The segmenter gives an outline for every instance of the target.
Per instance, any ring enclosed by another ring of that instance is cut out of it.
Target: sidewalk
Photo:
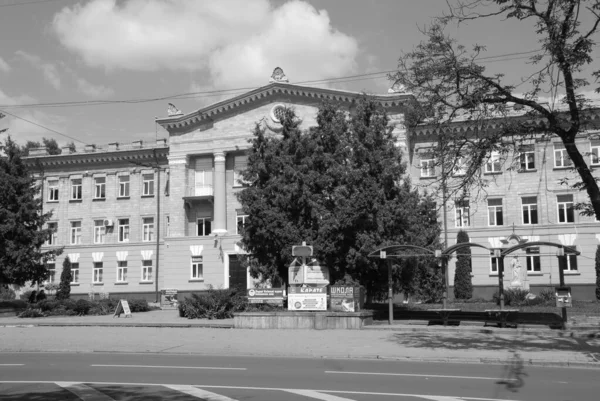
[[[402,324],[369,326],[363,330],[231,330],[233,321],[190,320],[179,317],[177,310],[162,310],[135,314],[130,318],[106,316],[29,318],[0,317],[0,352],[106,352],[173,353],[217,355],[248,355],[272,357],[373,358],[412,361],[482,363],[514,363],[516,352],[525,364],[547,366],[564,366],[600,368],[600,338],[584,336],[572,336],[572,332],[535,329],[502,329],[477,326],[451,327]]]

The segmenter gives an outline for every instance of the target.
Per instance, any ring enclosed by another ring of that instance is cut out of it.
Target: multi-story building
[[[572,289],[572,296],[577,299],[595,299],[595,256],[597,247],[600,243],[600,222],[593,217],[582,216],[573,208],[577,203],[589,201],[586,192],[571,189],[562,182],[569,177],[571,183],[579,179],[559,137],[541,136],[527,140],[518,150],[518,154],[501,155],[496,153],[489,154],[481,172],[489,185],[482,192],[472,191],[473,196],[455,199],[450,195],[443,205],[441,170],[439,161],[434,159],[438,143],[439,127],[424,124],[410,130],[408,138],[412,183],[421,187],[427,188],[438,196],[440,219],[447,228],[448,246],[455,244],[458,231],[463,230],[467,232],[471,242],[481,244],[491,248],[506,248],[518,241],[546,241],[574,247],[582,253],[578,256],[569,255],[565,272],[565,281]],[[545,287],[554,287],[559,284],[557,248],[545,247],[532,247],[517,253],[518,260],[526,274],[525,286],[536,292]],[[474,288],[474,296],[489,299],[498,287],[498,261],[492,254],[484,249],[472,248],[472,281]],[[578,136],[576,144],[593,170],[600,168],[600,130],[592,130]],[[469,122],[457,122],[445,128],[453,132],[465,133],[471,128]],[[449,267],[449,282],[452,287],[454,280],[454,262]],[[510,271],[504,277],[506,289],[511,283]],[[457,169],[452,175],[457,176],[466,173]],[[600,116],[600,110],[594,110],[595,120]],[[490,121],[489,127],[494,128],[494,122]],[[512,261],[513,254],[506,264]]]
[[[235,194],[244,188],[239,173],[246,165],[245,153],[257,123],[276,133],[278,129],[280,113],[283,107],[294,107],[304,129],[316,125],[317,110],[322,101],[328,100],[349,111],[363,94],[289,84],[280,69],[276,69],[268,85],[241,95],[189,113],[183,113],[170,104],[167,117],[155,120],[169,133],[168,147],[164,140],[148,146],[140,142],[129,146],[113,144],[105,148],[89,146],[82,152],[49,156],[41,148],[28,159],[32,166],[40,166],[39,176],[43,183],[44,210],[54,212],[49,224],[57,230],[47,246],[65,246],[64,252],[50,267],[54,272],[50,279],[58,282],[64,258],[68,255],[75,265],[72,294],[85,295],[92,291],[114,294],[136,294],[152,300],[161,289],[176,289],[180,294],[203,290],[209,287],[222,288],[253,285],[247,269],[241,266],[238,229],[244,224],[245,217]],[[401,122],[405,103],[413,97],[407,93],[393,92],[372,97],[386,108],[393,122]],[[404,143],[404,128],[398,123],[394,131],[400,143]]]

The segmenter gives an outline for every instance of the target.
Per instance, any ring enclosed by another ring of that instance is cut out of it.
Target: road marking
[[[427,399],[433,401],[464,401],[464,398],[459,398],[444,396],[419,396],[419,398],[422,398]]]
[[[221,395],[204,390],[193,386],[181,385],[167,385],[163,387],[165,387],[177,391],[208,401],[237,401],[233,399],[222,395]]]
[[[344,398],[329,394],[320,393],[315,391],[309,390],[297,390],[289,389],[284,391],[300,395],[325,401],[354,401],[348,398]]]
[[[218,367],[206,367],[184,366],[167,366],[163,365],[159,366],[145,365],[113,365],[95,364],[91,365],[91,367],[114,367],[137,368],[144,368],[167,369],[190,369],[213,370],[239,370],[243,371],[248,370],[245,368],[240,368]]]
[[[0,368],[2,366],[24,366],[24,364],[0,364]]]
[[[418,377],[437,378],[469,379],[486,380],[502,380],[506,381],[506,379],[497,378],[491,377],[463,376],[442,375],[420,374],[410,374],[375,372],[363,372],[341,371],[325,371],[325,373],[336,374],[368,375],[394,376]]]
[[[81,383],[71,382],[54,382],[59,386],[69,391],[79,397],[83,401],[115,401],[114,399],[86,385]]]

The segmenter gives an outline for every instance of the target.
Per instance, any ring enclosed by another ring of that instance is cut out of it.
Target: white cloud
[[[95,0],[63,9],[54,16],[53,27],[61,43],[68,49],[81,56],[88,65],[108,69],[121,69],[138,71],[175,70],[209,70],[213,85],[234,87],[241,84],[266,84],[273,67],[281,66],[292,81],[337,77],[354,71],[359,46],[354,38],[334,29],[326,11],[319,11],[309,4],[298,0],[288,2],[275,8],[268,0],[222,0],[211,2],[192,0],[166,1],[131,0],[117,4],[116,0]]]
[[[76,81],[79,91],[86,95],[90,97],[101,98],[112,96],[114,93],[114,89],[101,85],[95,85],[91,83],[83,78],[77,76]]]
[[[57,69],[55,65],[51,63],[44,62],[39,56],[31,54],[21,50],[19,50],[14,53],[26,61],[34,67],[42,71],[45,80],[52,86],[56,89],[60,89],[61,85],[61,80]]]
[[[0,71],[7,73],[8,72],[12,69],[11,68],[7,62],[6,64],[6,61],[0,57]]]

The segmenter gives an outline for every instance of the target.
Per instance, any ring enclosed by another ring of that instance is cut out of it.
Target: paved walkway
[[[596,337],[600,329],[595,332],[577,335],[571,331],[564,332],[539,329],[499,329],[474,326],[451,327],[398,324],[393,326],[381,325],[368,327],[364,330],[231,330],[232,321],[190,320],[178,317],[178,310],[162,310],[143,313],[136,313],[130,318],[105,316],[28,318],[0,317],[0,352],[46,351],[89,352],[134,352],[301,357],[368,358],[445,362],[505,363],[515,360],[515,353],[528,364],[555,366],[600,367],[600,336]]]

